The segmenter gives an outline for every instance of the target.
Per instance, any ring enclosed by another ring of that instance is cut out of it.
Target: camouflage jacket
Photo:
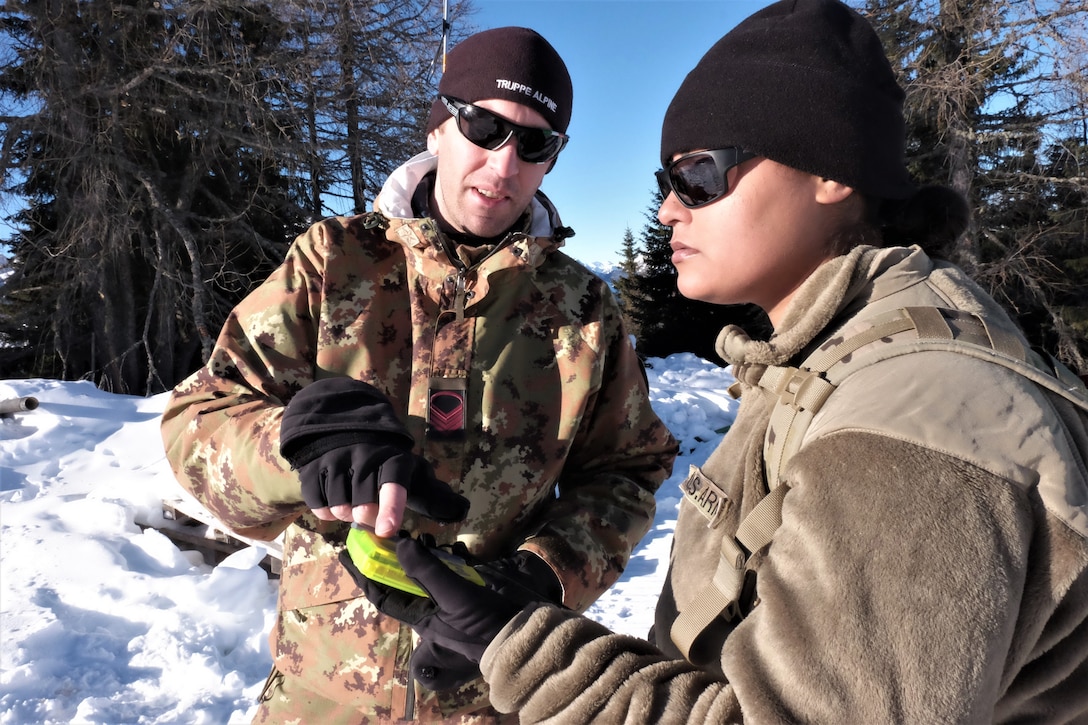
[[[644,371],[625,333],[616,302],[605,282],[557,250],[567,231],[543,194],[534,201],[525,233],[512,233],[495,248],[452,247],[431,219],[411,219],[409,195],[435,161],[421,154],[391,176],[370,214],[321,221],[295,240],[282,265],[231,312],[207,364],[175,388],[163,416],[163,441],[177,478],[226,526],[249,537],[271,539],[285,532],[278,620],[270,637],[277,668],[327,699],[352,703],[370,720],[448,716],[487,704],[485,687],[480,681],[441,697],[408,686],[407,661],[412,647],[412,632],[370,606],[337,559],[348,529],[313,518],[303,504],[298,476],[279,455],[279,425],[284,405],[309,382],[333,376],[349,376],[375,385],[389,396],[438,476],[471,500],[465,522],[442,526],[408,513],[404,528],[432,533],[441,543],[459,539],[476,555],[493,559],[523,547],[537,553],[558,573],[567,607],[583,611],[620,576],[631,551],[653,521],[656,489],[669,474],[678,445],[651,409]],[[430,393],[450,387],[465,390],[465,432],[460,438],[427,434]]]

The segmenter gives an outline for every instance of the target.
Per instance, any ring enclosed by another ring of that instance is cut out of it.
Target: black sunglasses
[[[675,193],[679,201],[687,208],[697,208],[709,204],[728,193],[729,189],[727,174],[728,170],[747,160],[758,156],[736,147],[729,147],[720,149],[701,151],[686,154],[667,164],[665,168],[656,172],[656,176],[663,199],[671,192]]]
[[[490,150],[496,150],[503,146],[512,136],[516,138],[516,154],[524,162],[539,164],[549,162],[559,154],[569,139],[568,135],[545,128],[529,127],[516,124],[481,107],[444,95],[441,99],[446,108],[457,120],[458,129],[465,138],[477,146]]]

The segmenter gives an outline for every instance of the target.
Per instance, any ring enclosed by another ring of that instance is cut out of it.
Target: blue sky
[[[684,78],[713,43],[748,15],[769,4],[771,0],[475,0],[476,11],[457,31],[516,25],[533,28],[550,41],[567,63],[574,87],[574,105],[569,132],[571,140],[553,171],[545,178],[542,188],[555,203],[565,224],[575,229],[577,235],[567,241],[565,251],[585,263],[618,264],[624,232],[629,227],[638,239],[656,182],[653,175],[658,166],[661,121],[668,104]],[[13,210],[0,207],[0,218]],[[8,236],[7,224],[0,224],[4,237]]]
[[[572,77],[574,97],[569,144],[541,187],[557,206],[565,224],[577,231],[564,248],[571,256],[588,263],[619,263],[624,230],[629,226],[637,239],[646,222],[644,214],[652,200],[664,112],[683,79],[713,43],[751,13],[769,4],[771,0],[474,0],[478,12],[467,20],[479,29],[515,25],[529,27],[543,35],[565,60]]]

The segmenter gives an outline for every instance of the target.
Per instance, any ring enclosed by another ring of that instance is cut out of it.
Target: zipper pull
[[[466,284],[465,273],[462,271],[457,275],[455,283],[454,308],[455,319],[462,322],[465,318]]]

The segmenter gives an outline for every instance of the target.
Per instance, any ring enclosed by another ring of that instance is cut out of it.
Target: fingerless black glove
[[[303,388],[286,406],[281,423],[280,452],[299,474],[303,499],[312,510],[345,504],[353,506],[378,502],[378,491],[384,483],[394,482],[407,489],[407,507],[437,521],[448,523],[463,520],[468,511],[468,501],[436,478],[430,463],[412,452],[414,440],[398,419],[388,398],[376,388],[366,383],[348,378],[331,378],[317,381]]]

